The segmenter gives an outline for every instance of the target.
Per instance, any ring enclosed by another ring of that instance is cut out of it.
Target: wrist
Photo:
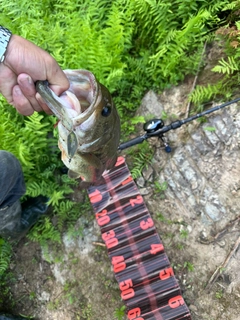
[[[6,53],[12,34],[8,29],[1,26],[0,27],[0,62],[4,62],[6,55]]]

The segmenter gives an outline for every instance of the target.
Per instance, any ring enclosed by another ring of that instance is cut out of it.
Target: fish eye
[[[103,113],[101,113],[103,117],[108,117],[111,113],[111,106],[109,105],[107,105],[103,107],[102,112]]]

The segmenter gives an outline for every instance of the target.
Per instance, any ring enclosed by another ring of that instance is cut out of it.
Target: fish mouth
[[[64,70],[65,73],[69,80],[71,84],[69,90],[69,92],[73,93],[76,98],[77,98],[78,104],[75,104],[74,107],[78,114],[72,117],[73,127],[79,126],[84,122],[89,119],[96,109],[97,105],[97,101],[99,100],[99,86],[95,77],[92,73],[86,70]]]
[[[74,109],[79,113],[74,117],[72,119],[75,125],[79,125],[89,118],[96,108],[96,103],[98,99],[99,91],[99,87],[96,79],[94,75],[90,72],[86,70],[64,70],[65,73],[69,80],[71,84],[69,90],[69,92],[73,93],[77,99],[80,105],[80,108],[78,108],[78,105],[74,105]]]
[[[55,115],[60,119],[64,127],[70,131],[72,131],[74,127],[81,125],[85,121],[93,114],[97,106],[97,102],[99,98],[99,87],[96,79],[94,75],[90,72],[86,70],[78,69],[80,70],[63,70],[69,80],[70,84],[70,88],[62,94],[58,96],[52,91],[48,85],[47,81],[37,81],[36,86],[36,91],[40,94],[44,101]]]

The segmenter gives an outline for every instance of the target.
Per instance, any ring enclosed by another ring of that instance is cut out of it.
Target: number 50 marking
[[[121,296],[123,300],[127,300],[133,297],[134,297],[135,293],[132,287],[133,287],[133,284],[131,279],[127,279],[127,280],[120,282],[119,285],[120,290],[122,291]]]

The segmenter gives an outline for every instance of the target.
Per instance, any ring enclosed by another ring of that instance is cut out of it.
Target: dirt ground
[[[194,122],[172,132],[167,135],[172,148],[172,154],[165,153],[158,140],[149,141],[155,152],[153,162],[145,169],[141,178],[137,179],[137,183],[154,221],[183,292],[184,297],[190,309],[193,320],[240,320],[240,161],[240,105],[235,104],[211,115],[205,123]],[[11,268],[13,279],[9,301],[14,300],[15,304],[10,311],[40,320],[99,320],[126,319],[121,310],[123,304],[120,299],[120,293],[112,272],[105,247],[101,245],[100,231],[94,219],[80,218],[76,230],[81,225],[86,226],[82,234],[73,238],[64,235],[61,245],[50,246],[47,253],[37,244],[29,242],[25,237],[15,249]],[[178,118],[185,118],[186,106],[186,98],[191,89],[192,79],[182,85],[168,90],[159,96],[151,91],[144,97],[140,112],[142,114],[156,114],[158,118],[162,109],[169,115],[175,114]],[[171,122],[174,117],[170,116],[165,122]],[[164,182],[168,187],[163,190]]]

